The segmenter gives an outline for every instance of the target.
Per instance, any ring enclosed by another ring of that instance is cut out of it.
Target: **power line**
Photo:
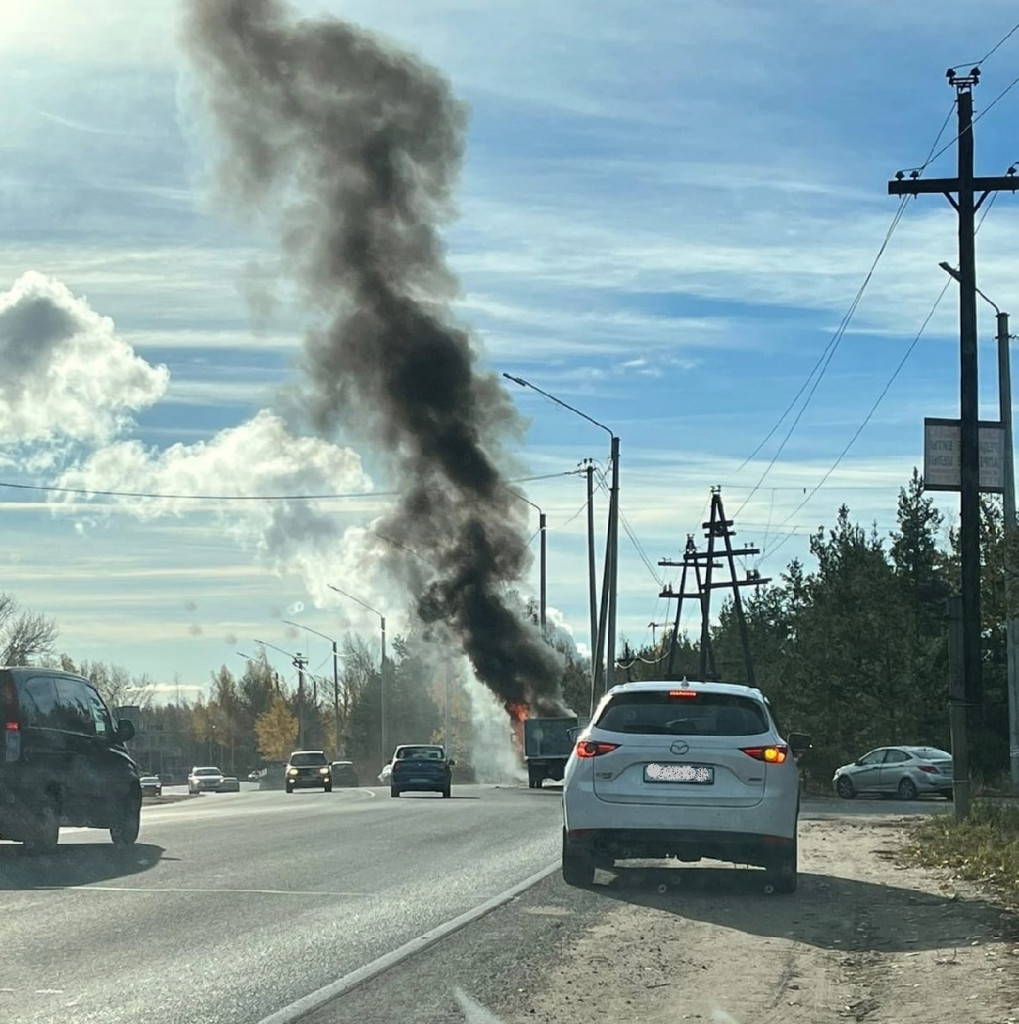
[[[875,257],[851,305],[806,380],[776,424],[765,438],[740,466],[737,472],[743,469],[756,455],[775,432],[811,382],[816,372],[816,377],[804,402],[777,450],[759,479],[757,484],[734,515],[736,519],[772,469],[806,410],[836,351],[887,247],[903,215],[909,197],[903,196]]]
[[[816,486],[812,489],[783,522],[779,524],[779,529],[787,523],[811,500],[820,488],[829,478],[844,458],[868,424],[882,401],[899,375],[908,359],[914,350],[952,282],[949,277],[916,334],[899,361],[888,380],[855,432]],[[786,542],[783,540],[771,553],[772,555]]]
[[[915,335],[881,391],[864,418],[846,445],[819,481],[789,515],[779,524],[779,528],[786,525],[814,496],[829,478],[847,454],[868,424],[900,373],[925,331],[953,281],[950,277],[940,292]],[[974,230],[974,235],[977,235],[993,205],[998,193],[993,193]],[[768,554],[773,555],[788,539],[788,535]]]
[[[1019,30],[1019,23],[1017,23],[985,54],[983,58],[975,62],[967,61],[958,61],[955,65],[968,64],[979,66],[986,62],[993,54]]]
[[[400,496],[401,491],[383,491],[305,494],[259,495],[186,494],[178,493],[140,492],[64,487],[54,485],[26,484],[0,481],[0,488],[93,496],[153,499],[211,501],[287,501],[342,500],[364,498]],[[578,473],[575,469],[551,474],[545,474],[513,479],[510,483],[523,483],[541,481]]]

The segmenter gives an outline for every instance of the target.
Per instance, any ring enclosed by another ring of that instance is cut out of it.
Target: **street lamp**
[[[379,611],[353,595],[348,593],[333,585],[327,584],[330,589],[353,601],[379,617],[381,630],[380,697],[380,738],[383,762],[388,760],[386,741],[386,707],[385,703],[386,669],[386,620],[384,615]]]
[[[333,672],[334,722],[334,747],[337,757],[341,756],[340,745],[339,687],[338,674],[338,653],[336,640],[308,626],[287,620],[282,620],[285,624],[303,629],[331,642],[333,661]]]
[[[1003,311],[978,288],[974,290],[994,309],[996,314],[999,397],[999,418],[1002,426],[1004,445],[1004,476],[1003,499],[1005,554],[1006,632],[1007,684],[1009,711],[1010,755],[1010,773],[1013,786],[1019,786],[1019,673],[1017,669],[1016,644],[1019,626],[1011,612],[1012,598],[1012,574],[1009,563],[1016,527],[1016,501],[1014,467],[1012,402],[1010,372],[1010,353],[1009,314]],[[961,284],[960,273],[943,260],[938,266]]]
[[[605,650],[604,689],[608,690],[613,686],[614,678],[616,624],[616,605],[618,572],[619,464],[619,438],[610,428],[523,378],[504,373],[504,377],[523,387],[532,389],[555,403],[607,432],[611,440],[610,456],[612,476],[611,481],[604,579],[598,633],[595,643],[595,670],[592,688],[592,714],[595,693],[602,671],[602,655]]]
[[[506,488],[522,501],[538,511],[539,516],[540,549],[539,572],[539,593],[540,625],[543,637],[547,637],[546,616],[547,601],[546,542],[546,514],[539,506],[528,499],[521,493],[512,488]]]
[[[304,737],[304,670],[308,662],[300,653],[294,654],[270,643],[257,639],[253,641],[264,647],[269,647],[290,658],[298,673],[298,745],[303,747]]]

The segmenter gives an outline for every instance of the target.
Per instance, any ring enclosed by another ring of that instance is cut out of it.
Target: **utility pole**
[[[756,682],[740,588],[748,586],[758,587],[771,581],[761,578],[758,571],[749,571],[745,579],[737,579],[736,557],[760,554],[756,547],[732,548],[731,537],[736,534],[732,528],[734,521],[726,518],[719,487],[712,487],[710,518],[702,524],[708,540],[706,552],[698,552],[693,541],[693,535],[689,535],[682,563],[663,559],[657,564],[664,567],[683,567],[679,593],[674,592],[670,586],[664,587],[659,596],[667,599],[678,598],[678,603],[666,676],[671,678],[678,637],[683,598],[699,598],[701,609],[700,680],[718,679],[710,635],[711,592],[717,589],[731,589],[745,661],[746,685],[754,687]],[[714,581],[712,569],[723,567],[716,559],[715,540],[720,537],[724,544],[724,554],[729,568],[729,580]],[[694,567],[698,589],[696,594],[686,594],[687,569]],[[702,564],[704,568],[703,581],[700,571]]]
[[[1013,560],[1016,536],[1016,503],[1013,436],[1012,396],[1010,373],[1010,349],[1009,316],[1007,312],[996,310],[999,389],[999,413],[1004,436],[1004,479],[1003,502],[1004,524],[1004,552],[1007,678],[1009,725],[1010,777],[1014,788],[1019,787],[1019,672],[1016,647],[1018,624],[1014,612]]]
[[[614,433],[611,438],[611,479],[607,547],[606,556],[606,586],[608,590],[607,615],[607,637],[605,691],[610,690],[614,684],[616,652],[616,617],[618,578],[618,531],[619,509],[619,438]]]
[[[543,510],[539,510],[540,554],[540,626],[543,638],[547,638],[546,612],[547,604],[547,579],[546,572],[547,568],[546,555],[546,514]]]
[[[298,652],[294,655],[293,663],[298,673],[298,746],[303,748],[305,737],[304,714],[304,670],[309,661]]]
[[[950,729],[953,760],[953,784],[954,812],[957,820],[964,820],[969,816],[971,791],[966,720],[967,704],[963,657],[962,600],[957,595],[947,599],[949,671],[949,705]]]
[[[974,215],[989,194],[996,191],[1015,191],[1019,183],[1012,176],[974,178],[973,91],[981,76],[978,66],[962,77],[952,68],[945,72],[949,85],[957,91],[958,147],[957,177],[921,180],[917,170],[911,171],[908,182],[901,170],[888,185],[889,195],[944,194],[958,213],[958,233],[960,300],[960,490],[961,634],[963,685],[965,690],[967,729],[971,740],[976,740],[975,729],[983,697],[981,651],[980,581],[981,569],[980,536],[980,472],[977,309]],[[956,761],[954,770],[968,776],[968,764]]]
[[[599,677],[598,667],[598,611],[596,569],[594,523],[594,499],[593,482],[594,466],[592,461],[588,459],[585,463],[587,498],[588,561],[590,620],[590,637],[592,656],[592,666],[591,713],[593,717],[597,681]]]
[[[341,732],[340,728],[338,655],[337,643],[334,639],[331,643],[333,662],[333,691],[334,713],[334,744],[335,756],[338,758],[346,756],[346,750],[340,750],[340,742]]]

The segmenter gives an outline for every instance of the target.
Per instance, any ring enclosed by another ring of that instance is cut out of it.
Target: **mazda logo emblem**
[[[684,741],[675,741],[670,745],[670,750],[673,754],[680,755],[686,754],[689,750],[689,744]]]

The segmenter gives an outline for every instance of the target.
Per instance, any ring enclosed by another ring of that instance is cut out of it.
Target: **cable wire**
[[[808,406],[835,354],[881,258],[886,250],[894,232],[901,220],[910,196],[903,196],[876,255],[851,305],[804,383],[786,410],[767,436],[741,465],[740,470],[757,454],[788,414],[817,373],[807,397],[778,448],[757,483],[732,518],[737,517],[759,488],[781,454]]]
[[[153,499],[211,501],[293,501],[332,500],[400,496],[401,491],[380,491],[336,493],[264,495],[232,495],[138,492],[65,487],[53,485],[27,484],[0,481],[0,488],[93,496]],[[577,474],[576,470],[513,479],[511,483],[523,483],[539,481]]]
[[[784,527],[814,496],[820,488],[830,477],[847,454],[868,424],[884,398],[894,383],[922,336],[953,281],[949,278],[915,336],[908,346],[891,375],[864,418],[848,442],[822,477],[820,481],[779,525],[777,529]],[[769,556],[774,555],[788,539],[790,533],[773,549],[769,552]]]

